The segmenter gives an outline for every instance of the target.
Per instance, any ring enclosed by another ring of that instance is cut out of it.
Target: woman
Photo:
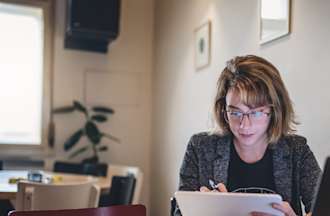
[[[209,191],[210,183],[215,182],[217,189],[222,192],[273,192],[281,195],[284,201],[281,205],[272,205],[287,216],[302,215],[301,200],[305,207],[305,212],[310,214],[315,187],[321,171],[314,155],[306,143],[306,138],[294,134],[294,127],[296,123],[294,119],[294,113],[288,93],[277,69],[269,61],[257,56],[249,55],[235,58],[227,62],[227,67],[223,70],[218,81],[217,93],[214,106],[215,118],[220,129],[221,133],[201,133],[193,136],[189,142],[180,171],[180,179],[179,190],[193,191],[197,190],[204,191]],[[261,212],[252,212],[252,215],[268,215]]]

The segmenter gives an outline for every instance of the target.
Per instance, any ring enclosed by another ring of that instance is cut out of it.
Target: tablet
[[[276,209],[272,208],[271,203],[281,203],[282,199],[280,195],[274,194],[241,193],[231,193],[209,192],[178,191],[174,194],[177,202],[183,216],[199,216],[203,215],[212,216],[248,216],[251,212],[255,211],[268,213],[277,216],[284,216],[284,214]]]
[[[319,180],[317,191],[313,205],[313,209],[312,214],[314,216],[320,216],[329,215],[330,209],[329,201],[330,197],[330,157],[327,157],[326,162],[324,166],[323,173]]]

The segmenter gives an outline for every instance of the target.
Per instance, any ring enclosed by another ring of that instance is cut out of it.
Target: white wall
[[[151,120],[151,81],[153,50],[153,0],[142,0],[136,1],[122,0],[120,34],[117,40],[111,44],[107,54],[102,54],[64,49],[65,1],[57,1],[56,10],[56,25],[54,51],[54,107],[71,104],[74,99],[93,105],[105,105],[113,108],[115,113],[106,124],[102,126],[103,130],[117,137],[121,140],[120,144],[104,141],[109,144],[109,151],[101,154],[101,162],[140,166],[144,174],[144,187],[142,193],[142,202],[149,206],[149,189]],[[64,159],[67,155],[63,150],[63,142],[83,123],[81,114],[77,113],[73,115],[55,115],[56,133],[55,157]],[[88,141],[83,140],[80,146]],[[76,160],[84,158],[82,156]]]
[[[153,123],[152,168],[152,191],[151,196],[152,204],[151,215],[164,216],[169,214],[169,199],[177,188],[179,170],[188,139],[193,133],[206,130],[212,126],[211,115],[212,104],[215,93],[216,81],[227,60],[235,55],[254,54],[265,57],[275,64],[280,70],[295,106],[298,118],[302,124],[298,128],[298,133],[307,137],[310,145],[322,166],[326,155],[330,155],[329,132],[327,123],[330,118],[330,99],[328,95],[330,78],[328,63],[330,43],[330,30],[328,26],[330,2],[326,0],[307,1],[309,0],[292,1],[292,31],[291,35],[262,47],[258,45],[258,27],[258,0],[204,0],[181,1],[173,0],[158,0],[156,4],[155,47],[155,71],[153,79]],[[211,62],[210,66],[200,71],[195,71],[193,59],[193,33],[195,28],[204,23],[209,18],[212,22],[212,36]]]

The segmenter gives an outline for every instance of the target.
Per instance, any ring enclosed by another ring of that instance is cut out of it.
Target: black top
[[[232,144],[230,148],[230,159],[228,171],[228,179],[227,188],[230,192],[241,188],[261,188],[270,190],[276,192],[273,173],[273,165],[272,154],[271,150],[267,148],[267,149],[262,159],[254,163],[247,163],[242,160],[239,156],[233,144]],[[268,191],[261,190],[255,189],[257,190],[248,190],[247,192],[255,193],[266,192]]]

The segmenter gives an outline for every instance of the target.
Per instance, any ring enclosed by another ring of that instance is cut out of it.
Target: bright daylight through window
[[[0,24],[1,28],[0,41],[0,144],[8,144],[15,145],[19,144],[28,145],[41,145],[43,138],[44,112],[45,102],[43,99],[45,96],[45,67],[44,38],[45,34],[44,27],[44,11],[42,7],[5,3],[0,3]]]

